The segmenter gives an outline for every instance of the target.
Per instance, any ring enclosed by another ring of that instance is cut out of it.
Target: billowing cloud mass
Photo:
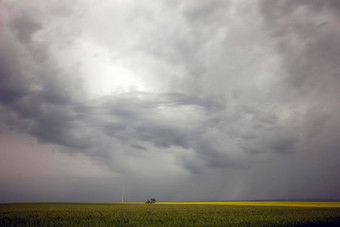
[[[241,1],[237,0],[129,1],[18,1],[0,0],[0,202],[29,201],[92,201],[105,202],[120,201],[123,189],[126,201],[143,201],[151,196],[161,201],[201,200],[339,199],[340,119],[340,29],[340,2],[332,0],[314,1],[274,0]]]

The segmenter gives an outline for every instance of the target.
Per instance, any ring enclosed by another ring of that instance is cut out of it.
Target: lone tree
[[[150,200],[151,204],[156,203],[157,200],[155,198],[151,198]]]
[[[146,201],[147,204],[151,204],[156,203],[157,200],[155,198],[151,198]]]

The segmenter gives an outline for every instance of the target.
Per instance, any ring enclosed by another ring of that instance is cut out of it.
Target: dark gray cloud
[[[38,22],[34,20],[31,15],[28,15],[24,13],[23,14],[19,14],[14,16],[16,17],[11,20],[11,26],[16,34],[16,36],[21,42],[25,43],[29,43],[31,40],[31,36],[37,31],[41,28],[41,26]]]
[[[263,1],[261,10],[264,14],[265,24],[265,30],[274,37],[275,46],[282,57],[282,67],[284,70],[284,75],[282,78],[281,88],[278,92],[284,102],[289,103],[292,107],[296,109],[297,113],[302,112],[304,118],[297,122],[304,125],[301,129],[305,131],[305,139],[315,136],[322,130],[331,137],[333,136],[333,129],[329,128],[328,122],[333,122],[333,127],[338,127],[339,102],[335,101],[339,93],[339,65],[340,61],[339,54],[339,41],[340,32],[333,28],[339,23],[337,3],[333,1],[283,1],[279,4],[272,1]]]
[[[297,160],[291,160],[288,165],[300,177],[293,177],[294,173],[288,173],[286,178],[283,182],[298,188],[300,194],[314,183],[327,176],[334,181],[333,187],[337,187],[337,177],[333,175],[340,170],[330,163],[339,159],[338,147],[339,143],[335,138],[339,131],[339,115],[340,111],[339,104],[336,100],[339,94],[339,65],[340,61],[339,54],[339,31],[333,28],[338,26],[340,21],[338,3],[337,1],[261,1],[260,8],[264,16],[264,30],[271,36],[277,52],[281,55],[283,71],[280,86],[277,90],[277,94],[282,105],[289,105],[295,113],[294,125],[299,125],[297,129],[300,136],[294,139],[298,145],[296,152],[301,155],[293,156]],[[331,195],[331,188],[324,185],[314,186],[313,192],[307,190],[308,197],[315,197],[317,193],[328,191]],[[294,189],[290,189],[290,197],[294,193]],[[296,179],[300,178],[301,182]]]
[[[95,197],[102,202],[109,196],[110,187],[119,191],[122,184],[134,185],[135,189],[130,189],[131,200],[138,200],[152,192],[169,200],[199,200],[203,197],[208,199],[252,199],[303,198],[303,190],[322,177],[329,176],[333,181],[316,187],[305,196],[339,198],[339,194],[330,190],[336,186],[338,167],[327,163],[339,159],[337,136],[340,132],[339,81],[340,32],[334,28],[340,24],[339,6],[335,1],[264,1],[251,4],[241,1],[178,1],[147,4],[126,2],[111,3],[86,1],[67,4],[56,0],[41,7],[38,3],[4,2],[0,4],[1,22],[0,53],[0,119],[5,131],[25,134],[37,139],[39,146],[55,146],[56,151],[45,151],[66,155],[71,161],[83,156],[98,164],[97,170],[106,167],[111,176],[87,178],[55,176],[62,181],[78,181],[64,191],[65,195],[55,199],[66,200],[73,197],[72,191],[101,180],[112,180],[118,184],[104,183],[103,196]],[[21,184],[2,176],[10,186],[1,189],[5,196]],[[92,187],[76,198],[81,201],[98,188]],[[191,195],[192,187],[202,189]],[[172,191],[177,191],[177,195],[168,195]],[[35,194],[27,198],[39,198]],[[37,190],[32,186],[29,191]],[[209,185],[218,185],[210,189]],[[22,182],[29,182],[29,177]],[[118,199],[120,192],[115,192]]]

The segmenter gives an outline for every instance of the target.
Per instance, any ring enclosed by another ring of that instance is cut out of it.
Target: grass
[[[340,226],[340,209],[337,203],[328,203],[329,207],[314,207],[318,204],[324,206],[328,204],[321,203],[313,203],[309,204],[311,207],[293,207],[294,205],[309,205],[302,202],[290,202],[290,206],[278,206],[282,203],[288,205],[289,202],[237,202],[238,207],[230,205],[229,202],[218,202],[214,203],[161,203],[150,205],[139,203],[126,203],[122,204],[116,203],[34,203],[8,204],[0,204],[0,226]],[[247,206],[251,204],[257,206]]]

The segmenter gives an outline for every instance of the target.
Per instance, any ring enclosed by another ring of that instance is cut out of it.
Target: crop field
[[[159,204],[166,204],[181,205],[179,204],[186,205],[232,205],[251,206],[277,206],[298,207],[339,207],[340,209],[340,202],[302,202],[276,201],[235,201],[231,202],[163,202]]]
[[[200,203],[158,203],[154,204],[130,203],[34,203],[0,204],[0,226],[340,226],[340,203],[321,203],[299,202],[204,202]]]

